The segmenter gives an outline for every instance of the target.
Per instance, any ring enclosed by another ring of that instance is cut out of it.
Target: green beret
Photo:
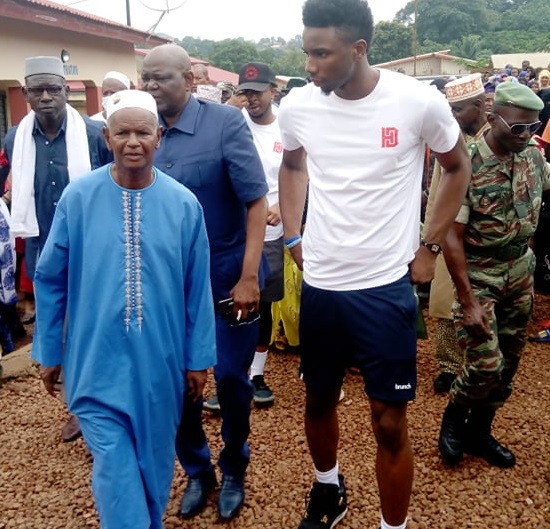
[[[520,83],[508,82],[502,82],[496,87],[494,98],[494,104],[512,105],[523,109],[540,111],[544,108],[544,104],[540,98],[528,87]]]

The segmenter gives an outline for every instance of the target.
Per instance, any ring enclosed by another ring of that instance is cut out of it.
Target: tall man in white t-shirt
[[[300,529],[332,529],[347,511],[345,486],[337,461],[338,429],[337,404],[346,365],[352,360],[362,372],[371,409],[373,431],[377,442],[376,472],[381,504],[381,529],[405,529],[413,478],[413,458],[407,430],[407,403],[414,398],[416,383],[416,305],[412,285],[432,280],[437,255],[460,206],[470,178],[470,162],[458,126],[443,95],[409,77],[370,67],[366,58],[372,39],[374,21],[366,0],[306,0],[303,9],[303,48],[307,57],[306,69],[313,83],[293,90],[282,100],[278,118],[284,149],[279,191],[286,245],[304,271],[300,331],[303,376],[306,386],[305,429],[316,477]],[[435,152],[444,171],[429,228],[419,245],[422,165],[426,144]],[[309,174],[308,220],[302,242],[299,236]]]

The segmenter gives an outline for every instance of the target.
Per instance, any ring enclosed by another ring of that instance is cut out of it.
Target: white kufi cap
[[[140,108],[149,111],[156,117],[158,114],[156,102],[154,98],[149,93],[138,90],[123,90],[111,95],[107,103],[106,114],[107,121],[114,113],[122,109],[129,108]]]
[[[462,101],[484,94],[485,92],[482,80],[482,75],[479,73],[476,73],[457,79],[446,84],[444,88],[447,100],[451,103]]]
[[[126,89],[130,89],[131,83],[130,84],[130,79],[124,74],[120,72],[114,71],[110,71],[105,74],[103,81],[107,79],[113,79],[117,80],[123,84],[126,88]]]

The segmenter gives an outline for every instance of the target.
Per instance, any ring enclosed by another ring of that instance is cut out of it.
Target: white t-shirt
[[[269,206],[279,203],[278,184],[278,174],[282,159],[283,149],[279,127],[277,120],[268,125],[260,125],[253,122],[250,117],[247,111],[243,108],[243,113],[253,137],[264,171],[268,188],[267,198]],[[283,226],[281,222],[276,226],[266,225],[265,241],[269,241],[276,240],[283,236]]]
[[[404,276],[419,244],[421,182],[426,142],[434,152],[446,153],[454,147],[459,137],[460,130],[443,95],[415,79],[385,70],[380,70],[380,78],[373,92],[361,100],[345,100],[332,93],[328,96],[312,84],[293,89],[281,102],[278,118],[284,149],[291,150],[303,147],[307,153],[309,180],[309,203],[303,242],[304,280],[314,287],[338,291],[355,290],[386,285]]]

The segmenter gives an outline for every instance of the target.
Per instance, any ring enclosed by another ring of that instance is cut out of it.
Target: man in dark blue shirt
[[[32,136],[36,152],[34,178],[34,199],[39,233],[36,239],[32,237],[26,239],[34,251],[34,259],[27,253],[27,270],[30,278],[33,278],[37,258],[46,241],[57,204],[64,189],[70,181],[68,164],[67,137],[71,132],[67,126],[67,103],[69,88],[64,82],[62,62],[56,57],[32,57],[27,62],[26,74],[23,92],[34,114],[34,122],[32,126]],[[95,169],[113,160],[103,138],[102,124],[94,121],[85,116],[80,116],[84,121],[89,153],[90,168]],[[4,175],[12,168],[12,181],[21,177],[12,166],[16,136],[19,126],[13,126],[6,134],[4,145]]]
[[[244,117],[236,108],[198,99],[192,96],[193,75],[189,58],[184,48],[171,44],[157,47],[145,58],[142,73],[143,89],[152,94],[157,103],[163,134],[155,159],[156,166],[193,191],[203,206],[211,254],[211,280],[215,304],[232,297],[232,314],[216,315],[217,363],[214,370],[222,419],[222,436],[224,443],[219,462],[223,477],[218,503],[219,516],[223,519],[231,519],[237,515],[244,500],[244,478],[250,455],[247,442],[252,393],[248,370],[254,355],[258,333],[258,323],[239,325],[253,320],[258,311],[261,281],[260,265],[267,215],[267,186],[262,166]],[[202,401],[196,402],[186,399],[176,445],[179,460],[189,478],[180,509],[181,516],[191,517],[201,512],[205,505],[208,493],[217,482],[202,424]]]
[[[97,168],[111,161],[112,157],[103,138],[102,124],[80,115],[67,104],[69,89],[65,82],[62,61],[56,57],[33,57],[26,59],[24,95],[31,108],[31,113],[17,126],[12,127],[7,133],[0,157],[0,188],[4,189],[5,179],[11,170],[14,193],[13,218],[29,218],[29,207],[33,222],[16,223],[20,227],[14,229],[14,235],[25,237],[25,257],[28,277],[32,280],[39,255],[47,239],[57,204],[70,179],[83,175],[87,170],[79,171],[79,167]],[[76,417],[72,416],[62,430],[62,439],[67,442],[72,441],[80,436],[80,429]],[[79,146],[84,145],[85,152],[68,153],[72,145]],[[23,180],[28,180],[26,197],[24,191],[16,192],[17,186],[21,186]],[[16,193],[24,199],[15,204]],[[86,138],[74,136],[85,134]],[[34,166],[31,157],[34,151]],[[9,195],[4,199],[9,204]],[[85,159],[89,153],[89,161]]]

